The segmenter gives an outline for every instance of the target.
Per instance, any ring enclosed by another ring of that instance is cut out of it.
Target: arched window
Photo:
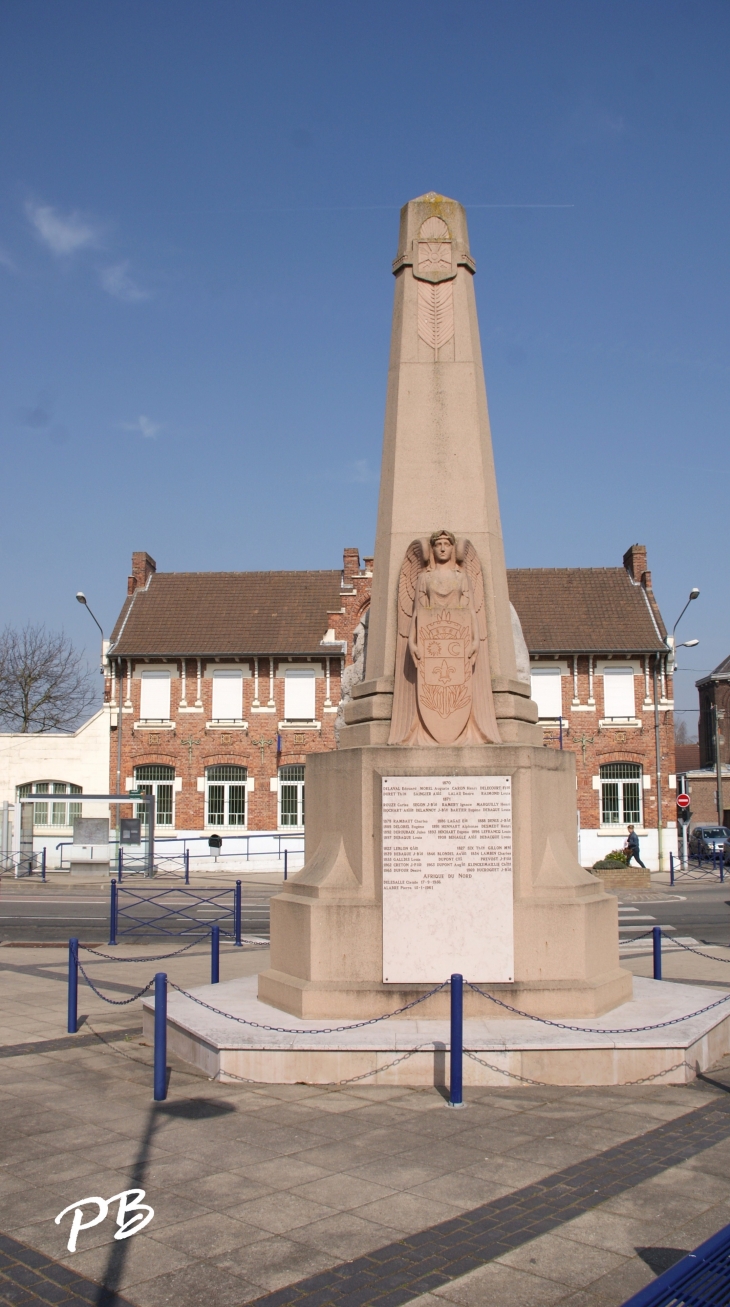
[[[638,764],[623,762],[603,764],[600,768],[601,792],[601,820],[603,825],[641,825],[642,768]]]
[[[174,791],[175,769],[171,766],[160,764],[137,765],[134,770],[135,787],[143,793],[155,795],[155,826],[165,826],[172,827],[174,823]],[[147,806],[142,804],[137,806],[137,815],[145,825],[147,817]]]
[[[247,768],[243,766],[224,764],[206,767],[206,825],[211,826],[229,826],[240,827],[246,825],[246,806]]]
[[[305,778],[305,767],[301,764],[290,764],[279,767],[278,776],[279,802],[279,828],[303,828],[305,817],[304,800]]]
[[[70,802],[56,796],[82,794],[82,787],[70,783],[48,780],[29,783],[19,786],[17,790],[18,800],[26,800],[31,797],[39,796],[39,801],[34,803],[34,827],[71,827],[75,819],[81,817],[82,809],[80,802]]]

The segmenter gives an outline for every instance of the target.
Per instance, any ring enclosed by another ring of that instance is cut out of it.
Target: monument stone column
[[[355,1018],[389,1013],[457,971],[523,1010],[550,1016],[591,1016],[628,1001],[632,977],[618,966],[617,902],[577,861],[575,760],[571,753],[544,748],[529,684],[529,664],[517,616],[510,605],[501,529],[465,211],[456,201],[431,193],[403,206],[394,271],[396,282],[365,680],[354,687],[336,754],[315,754],[307,760],[306,865],[271,902],[271,967],[259,975],[259,998],[302,1017]],[[421,1018],[446,1015],[449,999],[443,990],[417,1009]],[[505,1011],[467,990],[467,1013],[499,1016]]]

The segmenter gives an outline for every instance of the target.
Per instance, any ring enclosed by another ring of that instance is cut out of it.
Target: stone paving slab
[[[712,1071],[713,1084],[589,1089],[518,1087],[467,1090],[467,1111],[451,1113],[436,1088],[221,1085],[172,1060],[168,1102],[151,1103],[151,1049],[139,1032],[140,1003],[111,1010],[82,988],[79,1011],[89,1019],[76,1038],[65,1036],[64,955],[45,950],[43,964],[22,950],[7,950],[13,968],[3,974],[3,1006],[14,1027],[13,1044],[31,1046],[0,1060],[0,1207],[3,1227],[12,1239],[98,1289],[72,1305],[128,1302],[138,1307],[198,1307],[201,1301],[235,1307],[261,1299],[272,1307],[308,1284],[325,1304],[328,1277],[350,1275],[346,1303],[453,1302],[493,1307],[524,1303],[616,1307],[654,1275],[648,1259],[690,1249],[730,1221],[730,1096],[722,1086],[730,1072]],[[68,1218],[58,1227],[53,1219],[67,1204],[88,1194],[110,1195],[134,1185],[145,1189],[156,1216],[142,1234],[114,1242],[112,1218],[80,1235],[77,1254],[67,1252]],[[144,962],[119,968],[98,959],[93,972],[133,988],[148,977]],[[168,964],[183,984],[201,983],[208,959],[188,957]],[[484,1262],[485,1240],[495,1240],[495,1221],[506,1244]],[[408,1255],[416,1251],[418,1276],[394,1258]],[[235,967],[256,969],[260,958],[239,954]],[[562,1186],[571,1183],[577,1206],[573,1213]],[[371,1294],[370,1265],[376,1266],[377,1298]],[[29,1307],[53,1298],[23,1298]]]

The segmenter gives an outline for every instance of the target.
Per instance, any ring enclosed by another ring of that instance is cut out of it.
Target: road
[[[89,887],[69,888],[54,885],[26,884],[4,879],[0,891],[0,942],[63,942],[73,935],[90,944],[109,940],[109,894]],[[657,887],[638,895],[627,890],[619,893],[620,938],[625,939],[638,936],[660,924],[666,933],[730,946],[730,880],[726,885],[682,882],[673,889]],[[173,935],[190,929],[194,922],[202,927],[219,922],[223,931],[231,928],[232,887],[191,888],[188,896],[176,886],[122,886],[119,938],[132,927],[130,938],[150,937],[148,921],[157,916]],[[269,935],[269,898],[280,889],[281,878],[257,876],[242,882],[242,933],[263,936]],[[163,901],[147,904],[147,895],[172,890]],[[195,895],[213,897],[214,903],[195,903]],[[124,914],[129,911],[142,923],[137,931],[132,920]]]
[[[629,891],[620,891],[619,898],[620,937],[624,939],[641,934],[656,925],[662,926],[666,933],[703,940],[708,943],[730,945],[730,882],[722,885],[697,882],[680,882],[674,889],[657,887],[640,899]]]
[[[86,943],[100,943],[109,939],[109,892],[89,888],[61,891],[54,885],[23,885],[5,879],[0,890],[0,942],[64,942],[74,935]],[[198,927],[205,929],[212,924],[219,924],[222,932],[232,932],[233,887],[216,886],[186,890],[176,886],[145,886],[124,884],[119,891],[118,938],[143,939],[161,935],[149,927],[156,920],[169,934],[178,935]],[[280,878],[265,879],[256,877],[242,883],[242,933],[269,937],[269,897],[279,889]],[[152,897],[162,892],[165,898]]]

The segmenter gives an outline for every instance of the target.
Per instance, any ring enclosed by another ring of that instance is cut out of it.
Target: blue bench
[[[672,1266],[649,1285],[627,1301],[623,1307],[723,1307],[730,1302],[730,1224]]]

